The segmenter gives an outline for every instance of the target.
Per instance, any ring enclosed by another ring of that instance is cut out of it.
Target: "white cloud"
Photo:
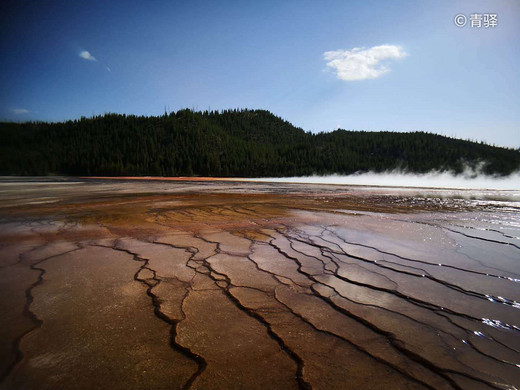
[[[13,108],[9,110],[11,112],[18,115],[21,114],[26,114],[30,111],[24,108]]]
[[[337,77],[342,80],[349,81],[369,79],[377,78],[391,70],[380,62],[382,61],[403,58],[408,56],[400,46],[388,45],[379,45],[368,49],[362,48],[354,48],[351,50],[342,50],[328,51],[323,54],[324,58],[327,62],[327,66],[335,70]]]
[[[79,53],[79,57],[80,57],[87,60],[92,61],[97,61],[97,59],[88,52],[90,51],[83,51]]]

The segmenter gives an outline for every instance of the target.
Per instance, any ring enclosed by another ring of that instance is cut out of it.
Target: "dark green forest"
[[[372,132],[337,130],[332,132],[311,134],[264,110],[232,110],[199,112],[184,109],[157,117],[111,114],[58,123],[35,122],[19,123],[0,123],[0,175],[72,175],[195,176],[251,177],[341,174],[370,171],[380,172],[397,169],[417,173],[424,173],[432,170],[462,172],[465,166],[480,167],[485,174],[506,175],[520,168],[520,151],[423,132],[402,133],[390,132]]]

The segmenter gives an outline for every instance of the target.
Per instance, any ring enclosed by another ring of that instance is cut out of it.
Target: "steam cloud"
[[[468,189],[520,190],[520,171],[515,172],[509,176],[501,177],[490,176],[482,174],[476,174],[473,170],[468,169],[459,176],[451,172],[432,172],[424,174],[415,174],[398,171],[392,171],[381,173],[372,172],[349,175],[314,176],[302,177],[274,178],[263,178],[254,180],[262,181],[296,183],[323,184],[335,184],[398,187],[435,188]]]

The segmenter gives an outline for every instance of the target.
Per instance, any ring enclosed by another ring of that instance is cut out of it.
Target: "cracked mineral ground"
[[[517,192],[390,188],[216,181],[166,181],[47,178],[1,178],[0,185],[0,387],[4,389],[507,389],[520,388],[520,203]]]

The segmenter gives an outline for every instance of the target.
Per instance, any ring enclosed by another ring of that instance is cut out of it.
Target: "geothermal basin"
[[[0,178],[0,388],[5,389],[382,389],[520,389],[520,192],[492,190],[460,190],[206,180],[160,180],[52,178]]]

